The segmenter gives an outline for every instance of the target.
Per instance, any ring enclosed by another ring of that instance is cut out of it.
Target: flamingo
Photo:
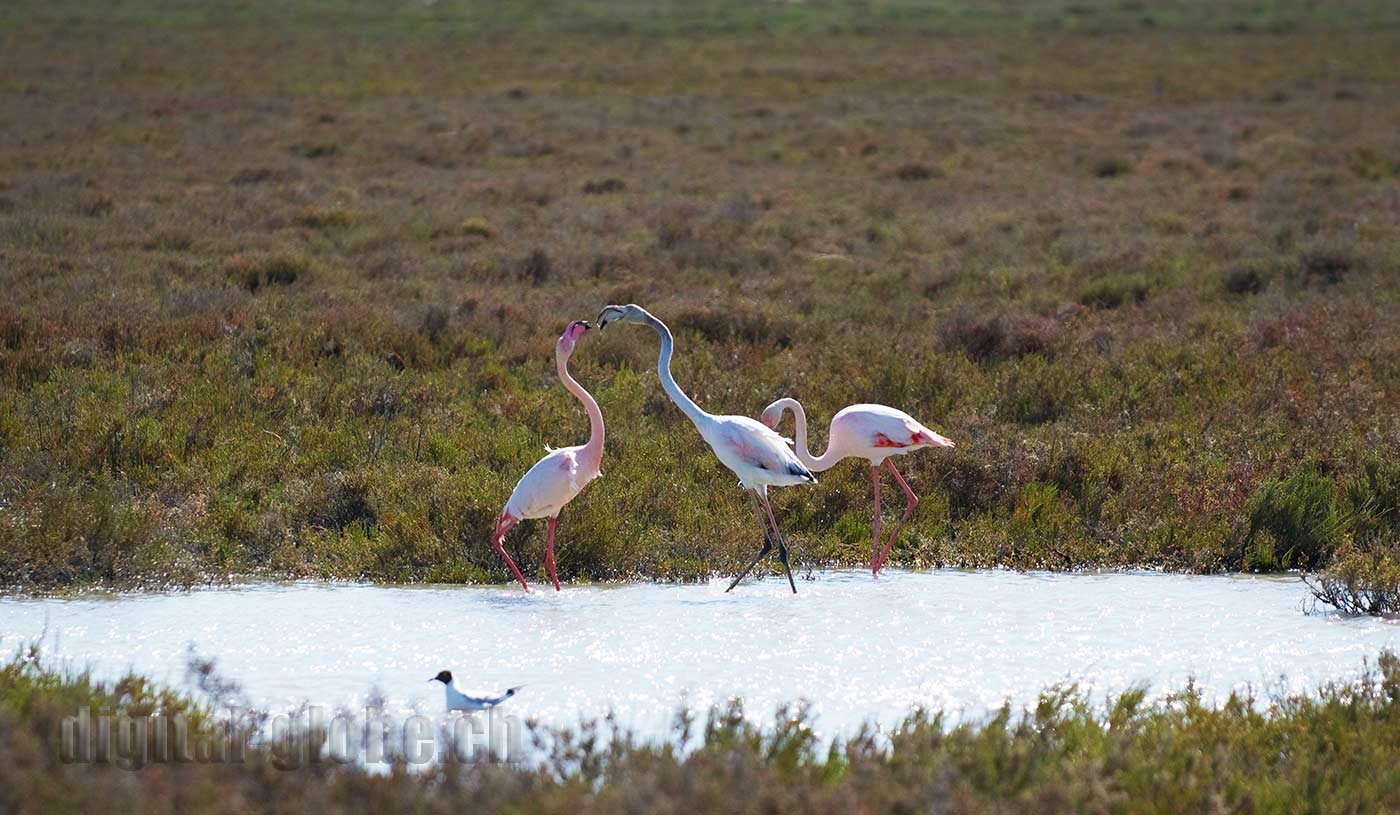
[[[529,587],[515,563],[503,547],[502,541],[511,528],[524,519],[549,518],[545,564],[556,591],[560,591],[554,553],[554,544],[558,515],[562,508],[582,491],[587,484],[600,475],[605,433],[602,415],[597,402],[568,372],[567,365],[578,338],[592,326],[586,321],[572,321],[556,342],[555,351],[557,373],[564,386],[583,404],[590,422],[590,438],[584,445],[552,449],[546,445],[547,455],[538,461],[518,482],[498,519],[491,540],[493,548],[504,560],[527,592]]]
[[[599,313],[598,322],[600,330],[617,320],[650,326],[659,334],[661,340],[657,369],[663,388],[671,399],[691,421],[722,463],[738,476],[740,485],[748,493],[755,515],[763,532],[763,545],[745,569],[736,576],[726,590],[731,591],[773,547],[775,539],[779,557],[793,593],[796,589],[790,567],[788,551],[767,496],[767,487],[817,483],[815,477],[789,447],[789,442],[767,426],[746,416],[710,414],[699,407],[676,383],[670,370],[673,348],[673,338],[668,326],[637,304],[608,305]]]
[[[762,424],[775,430],[781,423],[785,410],[793,410],[796,420],[796,455],[810,471],[819,472],[829,469],[841,460],[850,457],[866,459],[870,465],[874,496],[873,539],[871,566],[873,575],[878,575],[891,546],[919,503],[919,499],[894,465],[892,458],[920,449],[932,447],[954,448],[954,442],[928,428],[903,411],[879,404],[859,404],[846,407],[834,416],[830,425],[827,450],[818,458],[809,452],[807,437],[807,419],[803,406],[793,398],[782,398],[769,405],[761,415]],[[880,469],[886,466],[906,495],[906,508],[903,516],[881,548]]]

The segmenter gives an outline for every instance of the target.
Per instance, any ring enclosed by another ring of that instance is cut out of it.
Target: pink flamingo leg
[[[527,592],[529,591],[529,587],[513,560],[505,550],[502,542],[505,536],[513,526],[517,524],[519,520],[507,514],[503,514],[498,520],[491,542],[494,549],[501,556]]]
[[[789,582],[792,593],[797,594],[795,584],[790,567],[788,550],[774,515],[769,501],[765,493],[762,497],[763,505],[767,512],[773,533],[777,540],[779,556]]]
[[[880,474],[878,466],[871,466],[871,473],[874,495],[873,536],[871,563],[872,575],[878,574],[879,558],[881,535],[881,493]]]
[[[919,499],[896,468],[891,459],[886,459],[885,464],[890,470],[906,495],[907,503],[904,515],[892,531],[887,542],[881,552],[876,569],[882,568],[890,549],[903,527],[908,521],[919,504]]]
[[[554,551],[554,543],[557,520],[557,516],[553,516],[548,519],[548,533],[545,564],[555,588],[560,592],[560,586],[557,577],[556,565]]]
[[[733,589],[753,569],[757,562],[767,554],[772,549],[771,536],[762,512],[756,492],[752,490],[747,490],[755,515],[763,534],[764,541],[761,549],[750,562],[734,579],[726,590],[726,594]]]

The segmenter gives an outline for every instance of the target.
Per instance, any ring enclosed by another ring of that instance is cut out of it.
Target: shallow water
[[[1326,680],[1351,678],[1384,647],[1400,648],[1400,624],[1302,611],[1307,589],[1295,577],[1193,576],[1152,573],[1028,574],[999,571],[890,572],[875,581],[865,572],[835,571],[799,583],[797,597],[778,579],[750,582],[726,595],[722,579],[699,585],[569,586],[561,593],[492,587],[383,587],[313,583],[265,584],[179,593],[0,599],[0,645],[7,653],[47,628],[46,654],[109,677],[130,669],[182,685],[188,645],[218,660],[220,672],[241,682],[254,703],[275,709],[304,702],[359,710],[372,688],[384,692],[389,712],[441,712],[441,686],[425,682],[440,669],[452,669],[461,688],[489,690],[525,683],[510,712],[557,726],[612,712],[644,736],[663,732],[682,703],[700,710],[734,695],[743,698],[751,715],[767,717],[783,702],[810,699],[822,735],[849,732],[866,719],[891,724],[916,705],[933,706],[976,717],[1006,701],[1028,705],[1045,686],[1072,679],[1097,698],[1145,682],[1156,693],[1175,690],[1191,676],[1211,698],[1251,685],[1258,691],[1310,690]]]

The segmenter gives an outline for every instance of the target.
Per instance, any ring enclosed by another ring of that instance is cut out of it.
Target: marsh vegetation
[[[223,736],[214,701],[238,690],[206,663],[194,665],[198,689],[188,693],[133,675],[111,683],[48,667],[36,651],[24,651],[0,667],[0,756],[0,806],[16,813],[113,811],[221,813],[300,812],[350,813],[479,811],[564,812],[809,812],[816,811],[1005,813],[1010,812],[1197,812],[1217,808],[1232,812],[1382,812],[1398,806],[1396,767],[1400,751],[1400,663],[1389,651],[1356,683],[1324,686],[1315,694],[1263,699],[1241,693],[1215,705],[1188,686],[1159,701],[1148,701],[1140,688],[1101,701],[1070,685],[1047,689],[1030,710],[1002,709],[984,720],[954,725],[943,711],[920,710],[886,733],[868,729],[840,742],[817,738],[808,712],[796,706],[767,721],[747,719],[739,702],[714,709],[706,719],[678,716],[670,736],[660,741],[638,740],[602,721],[541,735],[550,748],[525,765],[446,762],[412,771],[400,761],[387,773],[325,758],[287,769],[291,743],[255,739],[240,761],[155,761],[121,770],[110,764],[63,762],[62,725],[79,708],[117,717],[183,716],[192,738],[218,742]],[[155,729],[147,731],[146,756],[162,756]]]
[[[553,377],[550,345],[566,323],[610,302],[642,302],[678,329],[677,377],[706,408],[752,415],[782,393],[801,398],[818,425],[853,401],[895,404],[959,443],[906,461],[924,502],[890,557],[895,564],[1066,568],[1131,565],[1198,571],[1325,567],[1338,551],[1393,554],[1400,536],[1400,222],[1400,36],[1394,4],[1051,2],[1003,5],[677,4],[581,3],[567,14],[478,3],[174,4],[136,0],[115,5],[10,3],[0,13],[0,276],[0,583],[31,587],[216,579],[234,573],[441,581],[504,580],[486,539],[511,485],[544,447],[583,440],[587,419]],[[613,332],[584,338],[572,364],[611,424],[603,475],[561,522],[561,577],[691,579],[736,566],[756,542],[745,502],[656,384],[650,337]],[[856,564],[868,557],[868,474],[851,464],[776,499],[802,564]],[[541,572],[543,524],[510,542],[527,575]]]

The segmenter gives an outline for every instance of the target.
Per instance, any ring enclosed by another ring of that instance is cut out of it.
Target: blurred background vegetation
[[[504,579],[486,538],[514,482],[544,449],[585,439],[587,418],[554,377],[551,344],[566,324],[612,302],[642,302],[677,330],[676,378],[710,411],[755,414],[780,394],[804,401],[821,447],[826,420],[843,405],[869,400],[904,408],[960,445],[900,462],[924,502],[891,556],[896,564],[1054,568],[1145,566],[1201,571],[1347,566],[1331,587],[1393,581],[1400,530],[1400,59],[1400,8],[1390,2],[1017,2],[715,3],[225,2],[6,2],[0,20],[0,584],[34,588],[204,580],[239,574],[454,581]],[[565,577],[694,579],[733,568],[759,541],[743,497],[654,379],[655,336],[624,326],[582,340],[572,369],[601,402],[610,430],[603,475],[561,516],[559,568]],[[843,464],[813,488],[780,490],[775,503],[803,565],[858,564],[869,558],[869,477],[861,463]],[[529,524],[507,543],[529,573],[540,573],[543,524]]]

